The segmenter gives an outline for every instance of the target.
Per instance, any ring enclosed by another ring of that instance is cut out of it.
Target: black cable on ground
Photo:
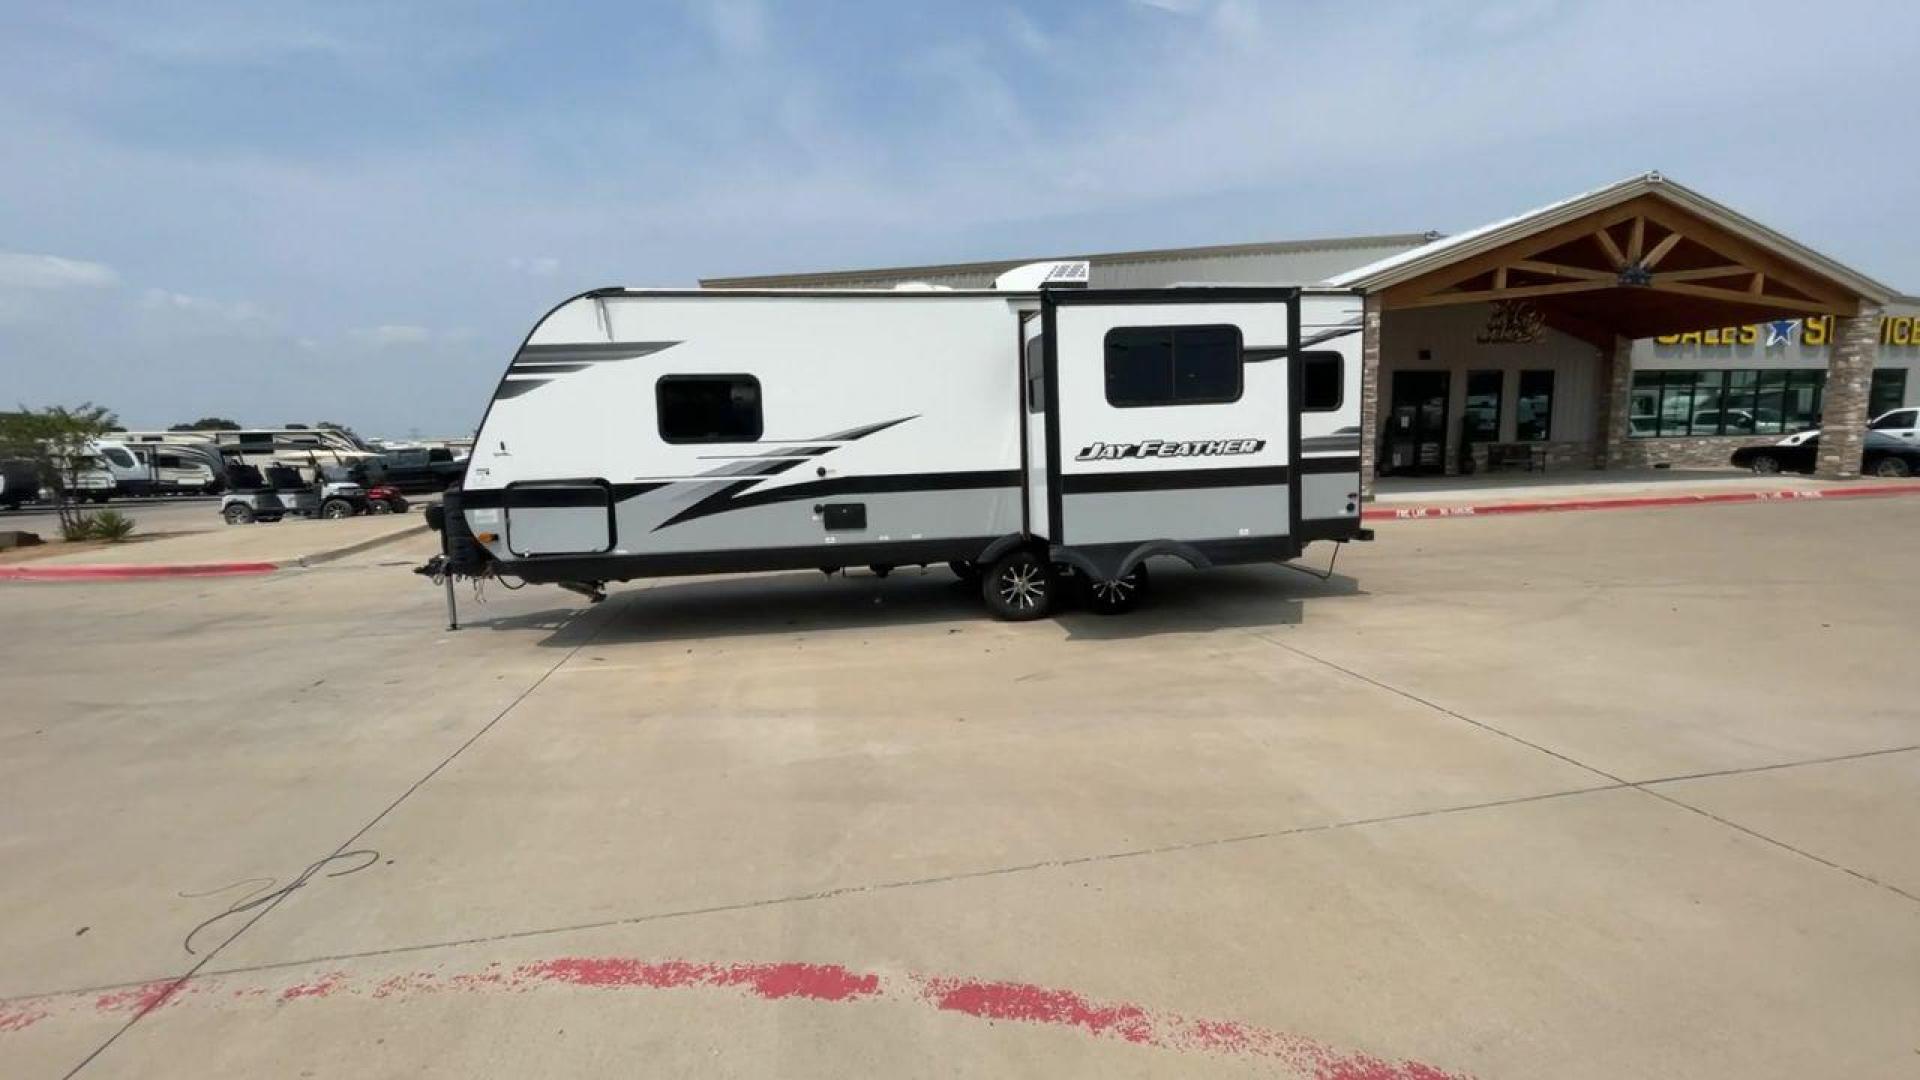
[[[193,927],[183,938],[183,947],[189,955],[198,955],[193,947],[193,941],[200,932],[228,917],[271,904],[301,888],[322,868],[335,861],[365,857],[365,861],[344,869],[328,872],[325,877],[337,877],[358,872],[376,864],[380,858],[379,852],[371,849],[360,849],[331,855],[312,863],[299,875],[282,888],[264,892],[251,893]]]

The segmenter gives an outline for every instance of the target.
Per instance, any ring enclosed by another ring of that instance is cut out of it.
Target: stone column
[[[1362,359],[1359,431],[1360,445],[1360,483],[1362,502],[1373,501],[1379,431],[1377,422],[1383,313],[1381,297],[1374,293],[1365,297],[1362,333]]]
[[[1825,479],[1852,479],[1860,474],[1871,379],[1877,352],[1881,310],[1865,304],[1856,315],[1834,317],[1828,369],[1822,404],[1822,426],[1815,476]]]
[[[1601,374],[1595,420],[1597,439],[1596,467],[1603,469],[1624,467],[1629,461],[1628,449],[1630,432],[1633,339],[1615,335],[1611,350],[1601,350]]]

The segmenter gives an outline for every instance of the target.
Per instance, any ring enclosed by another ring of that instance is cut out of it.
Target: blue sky
[[[1461,229],[1654,167],[1898,288],[1920,292],[1920,144],[1914,122],[1920,4],[1507,1],[1475,5],[1086,0],[773,4],[756,0],[594,5],[181,3],[0,4],[0,404],[101,401],[138,427],[225,413],[251,425],[337,419],[371,434],[452,434],[472,428],[509,354],[542,311],[574,291],[602,285],[690,285],[700,276],[1365,233]]]

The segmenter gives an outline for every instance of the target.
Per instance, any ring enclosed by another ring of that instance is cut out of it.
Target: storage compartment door
[[[613,499],[610,485],[601,479],[514,484],[505,488],[505,534],[508,550],[515,556],[603,553],[612,549],[614,540]]]

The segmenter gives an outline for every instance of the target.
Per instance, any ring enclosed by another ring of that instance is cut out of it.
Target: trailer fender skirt
[[[1096,580],[1110,580],[1123,577],[1147,558],[1164,555],[1179,558],[1195,569],[1207,569],[1215,565],[1209,557],[1193,545],[1180,541],[1161,539],[1130,546],[1123,544],[1106,544],[1077,547],[1054,547],[1051,552],[1051,557]]]
[[[1001,557],[1014,549],[1033,542],[1033,538],[1017,534],[1008,534],[993,541],[982,551],[977,560],[978,565],[988,567]]]

